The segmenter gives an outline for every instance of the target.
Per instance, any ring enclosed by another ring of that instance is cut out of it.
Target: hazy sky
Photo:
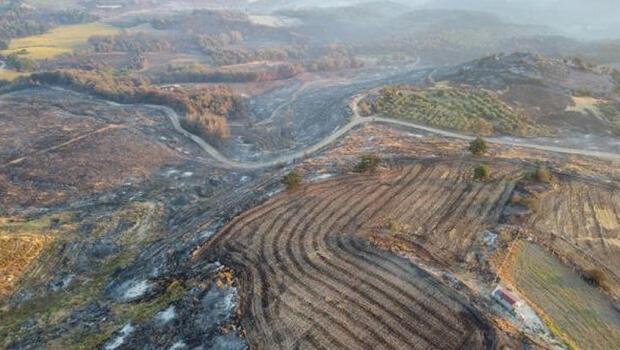
[[[390,0],[392,1],[408,5],[413,8],[440,8],[474,10],[490,12],[512,21],[524,24],[536,24],[548,26],[573,37],[591,39],[620,39],[620,0]],[[305,6],[311,6],[318,3],[322,5],[341,5],[348,0],[304,0],[306,1],[297,1]],[[378,0],[349,0],[349,3],[363,3]]]

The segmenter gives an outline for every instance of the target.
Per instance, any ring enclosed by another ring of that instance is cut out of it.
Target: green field
[[[504,102],[494,93],[480,89],[461,87],[457,88],[444,86],[437,86],[433,88],[423,90],[405,87],[387,87],[382,90],[380,96],[374,103],[375,111],[389,117],[411,120],[432,126],[462,131],[474,134],[486,136],[496,134],[507,134],[521,136],[544,136],[552,134],[548,129],[531,121],[524,115],[514,110]]]
[[[46,59],[73,52],[77,49],[87,47],[90,36],[99,35],[113,35],[119,33],[118,29],[109,25],[101,23],[91,23],[78,25],[62,26],[43,34],[11,40],[9,49],[0,52],[4,56],[24,49],[28,52],[23,56],[33,59]]]
[[[585,349],[617,349],[620,342],[620,312],[613,307],[609,298],[596,288],[585,282],[581,277],[537,245],[530,243],[522,242],[514,263],[509,272],[513,279],[517,289],[551,321],[548,325],[550,329],[565,339],[574,347]]]

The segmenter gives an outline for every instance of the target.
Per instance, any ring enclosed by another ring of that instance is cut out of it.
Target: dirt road
[[[265,161],[237,161],[227,157],[203,139],[185,130],[180,123],[181,117],[171,108],[159,105],[146,105],[153,108],[164,112],[171,122],[174,129],[191,140],[223,166],[227,168],[252,170],[288,164],[306,157],[331,144],[359,125],[366,123],[381,123],[417,129],[442,136],[464,140],[473,140],[472,136],[430,127],[406,121],[377,116],[361,117],[358,108],[358,103],[366,94],[358,94],[353,97],[349,103],[349,108],[352,113],[349,122],[314,144],[297,151],[293,152]],[[485,138],[488,143],[535,149],[550,152],[595,157],[620,162],[620,154],[614,153],[536,144],[524,139]],[[55,87],[56,90],[71,91]],[[108,102],[114,106],[118,103]],[[10,163],[22,161],[18,159]],[[3,167],[11,164],[4,164]],[[81,93],[70,91],[73,93]]]
[[[413,128],[439,135],[464,140],[474,140],[473,136],[453,132],[426,126],[401,120],[375,116],[361,117],[358,108],[358,103],[365,95],[356,95],[349,104],[352,114],[349,122],[317,143],[299,151],[290,153],[267,161],[251,162],[241,162],[229,159],[212,146],[199,137],[190,133],[181,127],[178,114],[170,108],[159,106],[152,106],[164,111],[171,121],[176,130],[194,141],[207,153],[227,167],[242,169],[256,169],[290,163],[303,158],[331,144],[357,126],[361,124],[376,122]],[[620,161],[620,154],[544,145],[529,143],[525,140],[504,140],[500,138],[487,138],[486,141],[490,143],[534,149],[558,153],[588,156],[616,161]]]

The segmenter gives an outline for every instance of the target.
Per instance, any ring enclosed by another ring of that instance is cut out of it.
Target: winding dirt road
[[[333,143],[359,125],[366,123],[381,123],[417,129],[446,137],[464,140],[474,140],[473,136],[458,133],[435,128],[406,121],[377,116],[361,117],[358,108],[358,103],[366,94],[360,94],[354,96],[348,104],[352,114],[349,122],[318,142],[301,150],[285,154],[269,160],[253,162],[247,161],[239,161],[230,159],[200,137],[189,132],[182,127],[180,123],[181,117],[171,108],[159,105],[144,105],[164,112],[171,122],[174,129],[197,144],[201,149],[227,168],[252,170],[288,164],[306,157]],[[550,152],[595,157],[620,162],[620,154],[614,153],[536,144],[527,142],[527,140],[492,138],[484,139],[490,143],[541,150]],[[52,89],[78,94],[82,93],[55,87]],[[109,101],[105,101],[112,105],[120,104]],[[15,159],[12,163],[20,161]],[[11,164],[3,164],[6,166]]]
[[[270,160],[257,162],[242,162],[229,159],[215,148],[196,135],[190,133],[181,127],[179,115],[171,108],[152,105],[152,107],[163,110],[171,121],[174,128],[200,146],[203,150],[225,166],[230,168],[245,169],[257,169],[290,163],[303,158],[331,144],[357,126],[366,123],[376,122],[412,128],[447,137],[471,141],[475,137],[400,120],[377,116],[361,117],[358,108],[358,102],[366,95],[356,95],[349,104],[352,114],[349,122],[317,143],[302,150],[286,154]],[[534,144],[522,140],[506,140],[499,138],[486,138],[485,140],[490,143],[534,149],[558,153],[587,156],[616,161],[620,161],[620,154],[613,153]]]

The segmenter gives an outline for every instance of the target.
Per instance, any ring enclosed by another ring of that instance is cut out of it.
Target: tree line
[[[191,89],[180,88],[169,91],[150,85],[149,81],[142,77],[126,77],[100,71],[86,71],[69,69],[50,72],[36,73],[29,76],[17,79],[13,86],[27,86],[50,85],[58,86],[85,93],[120,103],[136,103],[161,105],[166,106],[185,116],[182,124],[193,132],[208,139],[217,140],[226,138],[230,135],[227,122],[228,117],[242,110],[242,99],[234,94],[231,89],[224,87],[210,87]]]

